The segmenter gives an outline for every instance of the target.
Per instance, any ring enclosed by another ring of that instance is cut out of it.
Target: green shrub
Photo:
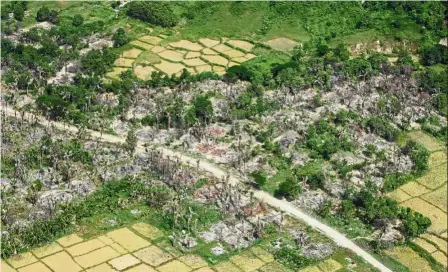
[[[376,186],[369,182],[360,192],[356,193],[352,199],[346,199],[348,205],[352,205],[348,203],[352,201],[356,209],[356,215],[365,223],[370,225],[377,220],[387,218],[391,219],[395,218],[401,220],[403,223],[403,228],[402,232],[404,235],[406,240],[408,241],[425,232],[427,228],[431,225],[430,219],[417,212],[412,211],[410,208],[404,207],[400,207],[397,201],[390,199],[390,198],[378,195]]]
[[[59,20],[58,14],[56,10],[50,10],[48,7],[44,6],[39,9],[36,16],[36,21],[40,22],[47,21],[51,23],[56,24],[60,21]]]
[[[307,133],[306,139],[305,143],[307,148],[311,149],[311,156],[319,158],[330,159],[332,154],[336,153],[341,150],[346,151],[352,151],[354,148],[354,146],[347,136],[341,135],[336,129],[336,127],[325,120],[320,120],[313,125],[308,128]]]
[[[428,161],[430,154],[430,153],[424,146],[420,144],[415,141],[409,141],[406,145],[402,150],[404,154],[409,155],[414,164],[413,169],[416,173],[418,175],[422,174],[424,172],[428,169]]]
[[[278,188],[275,193],[276,198],[277,197],[286,197],[292,199],[297,198],[300,194],[302,191],[302,189],[298,180],[292,177],[286,177],[286,179],[279,184]]]
[[[444,64],[448,64],[448,49],[447,47],[442,45],[437,44],[433,46],[424,47],[421,53],[421,57],[423,64],[428,66],[437,64],[439,63]]]
[[[372,71],[372,67],[370,62],[368,60],[359,57],[357,58],[350,59],[344,62],[345,67],[344,71],[348,76],[356,78],[361,77],[368,77]]]
[[[319,188],[323,189],[323,188],[325,184],[325,178],[322,167],[323,162],[319,161],[314,161],[314,162],[306,164],[305,166],[300,166],[295,168],[294,170],[294,174],[297,180],[301,181],[305,181],[309,185],[311,189],[315,190]]]
[[[126,5],[127,9],[127,15],[141,20],[152,24],[164,27],[173,27],[178,23],[179,19],[174,13],[171,7],[171,4],[163,2],[154,2],[134,1]]]
[[[210,121],[210,120],[213,116],[213,107],[211,102],[208,97],[204,95],[199,95],[201,96],[196,97],[193,103],[194,105],[195,113],[197,118],[198,117],[203,123]]]
[[[396,140],[399,134],[399,130],[391,125],[390,122],[382,118],[375,116],[376,117],[371,117],[363,121],[365,127],[369,128],[371,132],[375,133],[387,140],[392,141]]]
[[[448,115],[448,103],[447,94],[445,93],[441,93],[437,94],[432,103],[433,103],[434,107],[439,111],[441,115],[446,116]]]
[[[123,28],[120,28],[114,33],[113,38],[114,47],[120,47],[128,43],[128,38]]]
[[[267,175],[266,171],[259,171],[257,172],[251,173],[250,176],[254,178],[255,181],[260,188],[264,186],[266,184],[267,180]]]
[[[114,52],[107,48],[101,50],[92,50],[88,52],[85,56],[81,58],[81,62],[83,71],[87,74],[102,75],[112,68],[114,62],[117,56]]]
[[[142,121],[140,121],[143,126],[154,126],[156,123],[156,118],[152,115],[147,115],[140,120]]]
[[[78,14],[74,15],[74,16],[72,20],[72,25],[77,27],[82,25],[84,23],[84,19],[81,14]]]
[[[409,173],[392,173],[390,174],[386,174],[383,180],[382,187],[382,191],[386,193],[391,192],[397,189],[401,186],[414,179],[414,175],[413,175]]]
[[[313,264],[316,263],[316,260],[305,256],[301,253],[300,249],[296,248],[287,247],[283,247],[275,252],[274,251],[274,256],[276,261],[282,264],[286,267],[295,271],[300,270],[300,269]]]

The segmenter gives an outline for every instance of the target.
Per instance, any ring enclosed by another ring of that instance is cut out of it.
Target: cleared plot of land
[[[199,52],[188,52],[185,57],[185,59],[189,59],[196,58],[201,56],[201,53]]]
[[[123,52],[121,57],[128,58],[136,59],[141,52],[142,54],[142,50],[141,50],[134,48]]]
[[[154,45],[158,45],[161,41],[162,39],[158,37],[152,36],[145,36],[138,39],[140,40],[140,41]]]
[[[418,238],[413,242],[422,248],[426,251],[430,253],[436,252],[437,250],[437,248],[433,245],[425,240],[421,238]]]
[[[424,176],[418,179],[417,181],[421,184],[429,188],[434,189],[446,183],[447,183],[447,164],[443,164],[433,168]]]
[[[238,63],[230,61],[228,65],[228,67],[229,67],[240,65]]]
[[[126,272],[158,272],[158,271],[149,266],[145,264],[141,264],[137,266],[126,270]],[[104,271],[105,272],[108,270]]]
[[[187,71],[191,73],[192,74],[197,74],[196,70],[192,67],[187,67],[187,69],[186,67]]]
[[[159,52],[158,55],[163,58],[171,61],[178,62],[182,61],[183,59],[183,55],[185,54],[176,51],[170,50],[164,50],[166,51]]]
[[[264,265],[264,262],[260,259],[256,257],[252,254],[247,252],[243,252],[238,255],[233,256],[230,258],[231,262],[232,262],[244,271],[246,272],[250,272],[260,268]]]
[[[130,251],[133,251],[144,247],[150,245],[150,243],[137,235],[131,231],[125,228],[123,228],[108,233],[107,236],[113,240],[118,243],[126,249]]]
[[[242,270],[240,269],[234,264],[230,262],[222,262],[213,267],[217,272],[241,272]]]
[[[430,157],[429,158],[428,165],[430,169],[434,167],[444,163],[446,164],[447,162],[447,156],[445,152],[443,151],[439,151],[437,152],[431,153]]]
[[[37,272],[35,271],[42,272],[50,272],[52,271],[43,264],[39,262],[40,263],[35,263],[19,269],[20,272]],[[4,270],[3,271],[3,266],[1,272],[8,272],[8,270]],[[14,270],[10,269],[9,271],[13,272]]]
[[[113,243],[109,245],[111,246],[110,247],[116,251],[121,254],[125,254],[129,252],[128,251],[122,247],[122,246],[117,243]]]
[[[139,41],[140,40],[135,40],[130,43],[133,45],[139,47],[146,50],[150,50],[153,46],[153,45]]]
[[[175,48],[179,48],[184,49],[190,51],[199,51],[203,49],[203,48],[200,44],[196,43],[186,40],[180,40],[182,41],[169,43],[169,45]]]
[[[188,272],[192,270],[190,267],[181,262],[177,260],[173,260],[157,268],[160,272]]]
[[[173,63],[166,61],[162,61],[160,64],[156,64],[155,67],[165,73],[169,75],[171,75],[180,72],[185,68],[186,68],[185,66],[179,63]]]
[[[431,272],[432,270],[429,264],[425,259],[421,257],[414,251],[411,248],[407,247],[396,247],[394,248],[386,251],[386,255],[387,254],[398,261],[399,262],[407,267],[412,271],[427,272]]]
[[[134,72],[137,77],[138,78],[144,80],[149,80],[151,76],[152,72],[156,71],[155,68],[154,68],[150,66],[137,66],[134,68]]]
[[[168,240],[152,246],[150,240],[157,240],[165,235],[162,231],[151,225],[142,222],[133,224],[130,228],[123,228],[111,231],[103,235],[85,241],[75,234],[64,237],[58,240],[60,244],[55,243],[33,250],[37,255],[45,257],[43,259],[37,258],[30,252],[19,254],[1,263],[1,270],[7,272],[78,272],[82,271],[91,272],[116,272],[120,271],[133,272],[188,272],[192,271],[201,272],[250,272],[254,271],[269,272],[285,272],[290,271],[274,261],[274,256],[260,247],[255,247],[230,257],[229,261],[220,262],[211,268],[201,256],[192,254],[184,255],[169,245]],[[328,265],[329,261],[325,261],[321,265],[328,268],[329,272],[333,271],[334,264]]]
[[[94,239],[78,244],[74,245],[66,249],[68,251],[70,255],[75,256],[83,255],[84,254],[90,252],[94,250],[102,247],[106,245],[98,239]]]
[[[216,74],[221,75],[225,74],[226,71],[224,67],[220,66],[213,66],[213,70]]]
[[[223,53],[227,51],[234,50],[233,48],[232,50],[232,48],[228,46],[223,44],[219,44],[219,45],[213,47],[213,50],[219,52],[219,53]]]
[[[114,65],[114,66],[123,67],[132,67],[133,64],[135,60],[131,59],[121,58],[119,58],[115,60]]]
[[[420,197],[432,204],[438,207],[444,211],[447,212],[447,185],[445,184],[444,186],[430,193],[426,194]]]
[[[314,266],[310,266],[299,270],[298,272],[322,272],[321,268],[320,270],[319,267],[315,266]]]
[[[113,269],[107,264],[106,263],[102,263],[102,264],[92,267],[86,270],[86,272],[115,272],[118,270]],[[128,271],[130,271],[129,269]]]
[[[51,243],[51,244],[40,247],[36,249],[32,250],[33,253],[36,257],[41,258],[55,253],[63,250],[63,248],[56,243]]]
[[[249,53],[244,56],[247,60],[250,60],[256,57],[256,55]]]
[[[235,48],[241,49],[245,51],[251,51],[254,46],[253,44],[246,41],[238,40],[230,40],[226,42]]]
[[[416,131],[408,134],[410,138],[420,143],[426,147],[431,152],[443,149],[443,145],[438,141],[434,138],[426,134],[421,131]]]
[[[208,72],[212,71],[212,67],[209,65],[201,65],[203,66],[199,66],[195,67],[195,68],[198,73],[204,72]]]
[[[137,59],[135,64],[138,65],[142,64],[149,65],[150,65],[162,62],[161,61],[160,57],[157,54],[150,51],[146,51],[141,54],[140,54],[138,59]]]
[[[114,79],[118,79],[121,73],[126,71],[129,69],[127,68],[123,68],[115,67],[112,72],[107,73],[106,76]]]
[[[215,51],[211,49],[207,48],[201,51],[204,53],[202,54],[207,55],[217,55],[219,54]]]
[[[7,261],[12,267],[17,268],[21,267],[34,263],[38,261],[31,253],[27,252],[25,253],[19,254],[7,259]]]
[[[5,262],[2,259],[1,264],[0,271],[7,272],[13,272],[16,271]]]
[[[110,261],[109,262],[110,265],[114,268],[120,271],[140,263],[140,260],[129,254],[128,254],[121,256]]]
[[[198,42],[193,42],[186,40],[174,42],[161,46],[160,43],[162,40],[161,35],[157,36],[153,36],[147,35],[131,42],[131,44],[139,48],[134,48],[123,52],[121,57],[114,62],[115,70],[106,74],[108,78],[118,79],[121,72],[126,71],[122,68],[133,68],[134,75],[143,80],[148,80],[155,69],[159,70],[169,75],[180,75],[185,67],[191,74],[207,71],[212,71],[220,75],[224,75],[227,67],[238,65],[257,56],[251,53],[244,53],[253,49],[254,45],[253,43],[241,40],[230,40],[227,38],[215,39],[203,38]],[[228,45],[222,44],[228,41]],[[245,52],[234,49],[237,48]],[[228,46],[229,44],[233,47]]]
[[[85,255],[79,256],[74,258],[75,261],[82,266],[82,267],[87,268],[98,265],[102,263],[117,257],[120,255],[117,251],[113,250],[111,247],[107,246],[96,250]]]
[[[197,66],[205,65],[208,63],[206,63],[199,58],[196,58],[192,59],[188,59],[183,61],[183,63],[189,66],[194,66],[192,67]]]
[[[206,47],[212,47],[217,45],[221,42],[220,41],[206,38],[200,38],[202,39],[198,39],[200,40],[198,41]]]
[[[415,211],[419,212],[431,219],[432,224],[429,229],[429,230],[437,233],[441,233],[447,230],[447,215],[436,207],[419,198],[415,198],[404,202],[400,204],[407,207],[408,207]]]
[[[253,247],[251,250],[252,253],[263,261],[266,262],[270,262],[274,261],[274,256],[270,253],[266,252],[266,251],[259,247]]]
[[[70,255],[69,255],[65,252],[61,252],[50,256],[43,259],[42,258],[43,263],[44,263],[54,271],[57,272],[77,272],[82,270],[82,268],[75,262],[73,260]]]
[[[160,46],[155,46],[150,50],[155,53],[159,53],[165,50],[165,48]]]
[[[422,235],[422,239],[423,238],[432,243],[436,245],[438,249],[446,254],[447,254],[448,242],[445,240],[434,235],[426,233],[427,234]]]
[[[400,187],[401,190],[410,195],[413,197],[419,196],[430,191],[429,190],[424,186],[416,182],[410,182]]]
[[[151,225],[143,223],[137,223],[133,225],[132,228],[145,237],[150,239],[153,240],[154,240],[163,236],[163,232],[161,231],[157,228]]]
[[[331,259],[328,259],[326,260],[317,266],[323,271],[328,272],[333,272],[338,270],[342,268],[342,265],[340,264],[336,261]]]
[[[234,62],[241,63],[246,61],[248,60],[244,57],[236,57],[238,58],[233,58],[232,61]]]
[[[288,270],[281,265],[277,263],[273,262],[266,265],[259,269],[260,272],[288,272],[291,270]],[[302,271],[301,269],[300,271]],[[319,272],[321,272],[320,270]]]
[[[245,55],[246,54],[242,52],[234,49],[227,51],[221,53],[229,57],[230,58],[232,58],[241,57]]]
[[[409,199],[412,198],[411,196],[400,189],[398,189],[394,191],[389,193],[388,196],[393,199],[400,203]]]
[[[200,256],[196,255],[186,255],[181,257],[180,256],[179,260],[187,265],[193,269],[198,269],[207,266],[207,262],[203,260]]]
[[[272,39],[264,43],[267,45],[274,49],[274,50],[286,52],[292,52],[293,48],[299,44],[295,41],[286,38],[281,37],[279,38]]]
[[[448,265],[448,259],[446,255],[440,251],[438,251],[430,255],[436,260],[436,261],[440,263],[446,268]]]
[[[73,234],[61,238],[56,241],[61,245],[65,247],[78,243],[82,242],[83,240],[82,238],[75,234]],[[123,69],[121,68],[116,68],[119,69]],[[126,68],[125,70],[127,70]]]
[[[210,56],[206,55],[201,57],[203,58],[203,59],[213,64],[224,66],[226,66],[227,65],[229,61],[225,58],[221,56]]]
[[[169,254],[163,251],[159,248],[155,246],[152,246],[145,248],[138,251],[132,254],[144,262],[152,266],[158,266],[174,258]]]

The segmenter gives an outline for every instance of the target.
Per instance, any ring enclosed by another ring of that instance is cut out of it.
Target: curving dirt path
[[[355,253],[376,268],[383,272],[393,272],[370,254],[339,232],[300,210],[284,200],[280,200],[272,196],[265,192],[258,190],[254,190],[254,196],[259,200],[304,222],[313,228],[319,231],[334,241],[338,246],[349,249]],[[41,123],[42,125],[51,126],[58,129],[77,133],[79,129],[75,126],[69,125],[59,122],[49,121],[42,117],[26,112],[18,112],[11,108],[5,107],[3,104],[0,109],[3,114]],[[225,178],[228,176],[228,181],[232,184],[236,184],[243,181],[236,176],[231,174],[219,167],[206,161],[199,159],[199,168],[203,171],[208,172],[218,178]],[[178,158],[183,163],[196,167],[198,159],[183,154],[161,146],[156,147],[163,155]],[[115,143],[125,143],[124,137],[107,134],[91,130],[86,130],[91,136],[101,141]],[[136,148],[136,152],[145,152],[146,149],[140,141]]]

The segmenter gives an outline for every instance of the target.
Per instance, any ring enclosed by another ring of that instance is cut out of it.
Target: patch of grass
[[[234,13],[231,10],[233,2],[216,2],[212,3],[195,3],[190,9],[188,16],[194,17],[188,21],[187,25],[178,28],[182,38],[191,39],[196,39],[199,37],[213,37],[217,38],[222,37],[242,37],[246,38],[251,36],[262,26],[263,12],[268,3],[256,2],[251,3],[249,2],[245,3],[245,9],[242,14]]]

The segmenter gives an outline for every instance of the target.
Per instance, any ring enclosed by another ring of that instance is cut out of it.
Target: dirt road
[[[285,200],[280,200],[260,190],[254,190],[254,197],[274,208],[282,211],[304,222],[313,228],[319,231],[331,239],[339,246],[349,249],[355,253],[376,268],[383,272],[393,272],[377,260],[370,254],[358,246],[352,241],[336,230],[330,227],[298,209]],[[48,121],[44,118],[30,113],[18,112],[13,109],[8,107],[0,106],[1,113],[10,116],[15,116],[22,119],[22,113],[24,119],[31,121],[36,121],[46,126],[51,126],[58,129],[78,133],[77,127],[58,122]],[[236,184],[242,181],[239,178],[229,173],[216,165],[200,159],[199,164],[200,170],[210,173],[218,178],[224,178],[229,174],[229,183]],[[160,151],[163,155],[178,159],[183,163],[196,167],[198,159],[188,156],[176,151],[171,150],[167,148],[159,146],[155,148]],[[87,130],[90,136],[105,142],[116,143],[125,143],[124,137],[107,134],[91,130]],[[145,152],[145,148],[141,142],[139,142],[135,152]]]

